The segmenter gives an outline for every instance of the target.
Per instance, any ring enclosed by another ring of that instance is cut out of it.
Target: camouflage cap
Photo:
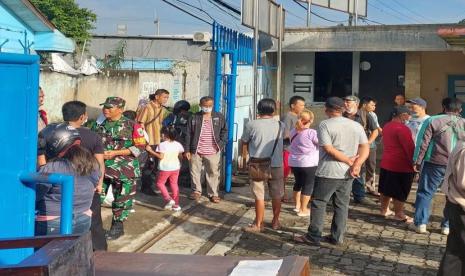
[[[124,108],[125,106],[125,101],[123,98],[117,97],[108,97],[105,102],[100,104],[100,106],[109,107],[115,107]]]

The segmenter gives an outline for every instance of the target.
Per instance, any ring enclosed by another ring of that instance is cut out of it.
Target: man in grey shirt
[[[354,178],[359,177],[362,164],[364,163],[368,156],[369,152],[369,146],[367,137],[363,128],[360,124],[342,116],[344,108],[344,101],[337,97],[331,97],[326,101],[325,108],[325,112],[329,118],[321,122],[318,128],[318,137],[321,150],[320,151],[319,166],[316,173],[316,177],[311,208],[311,219],[307,234],[303,236],[296,236],[295,241],[319,246],[322,236],[327,203],[333,197],[334,213],[333,220],[331,226],[331,234],[324,238],[325,241],[334,244],[342,244],[345,231],[348,214],[348,209],[352,184]]]
[[[283,195],[283,160],[282,156],[283,148],[283,128],[281,122],[274,120],[273,115],[276,109],[276,102],[272,99],[263,99],[258,102],[257,109],[260,118],[251,121],[246,124],[241,140],[243,144],[243,152],[247,155],[247,150],[250,157],[257,158],[271,158],[271,178],[267,181],[255,181],[250,178],[250,185],[255,198],[255,206],[256,216],[253,224],[243,230],[250,232],[262,232],[264,227],[265,193],[265,184],[269,189],[269,193],[272,200],[273,217],[272,224],[273,229],[280,229],[279,218],[281,207],[281,199]]]
[[[291,169],[289,165],[288,165],[289,153],[288,149],[290,145],[290,132],[295,126],[298,120],[299,115],[305,108],[305,99],[300,96],[292,96],[289,101],[289,106],[290,110],[286,114],[283,119],[284,127],[284,138],[283,145],[284,143],[283,160],[283,171],[284,175],[283,184],[283,191],[284,193],[283,200],[285,203],[288,199],[285,189],[285,185],[287,181],[287,177],[290,175]]]

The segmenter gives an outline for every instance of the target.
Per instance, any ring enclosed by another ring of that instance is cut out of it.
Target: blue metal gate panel
[[[18,176],[24,172],[36,172],[37,144],[38,85],[39,69],[39,57],[35,55],[5,54],[0,53],[0,94],[3,100],[2,111],[0,118],[0,145],[4,145],[2,152],[2,164],[0,168],[1,183],[0,204],[0,238],[30,237],[34,236],[34,227],[35,193],[34,189],[22,184]],[[6,250],[0,250],[0,265],[17,263],[32,254],[33,249]]]

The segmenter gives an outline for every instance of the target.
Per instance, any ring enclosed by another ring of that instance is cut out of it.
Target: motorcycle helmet
[[[173,111],[174,114],[179,114],[182,110],[187,111],[189,111],[191,107],[189,102],[185,100],[182,100],[178,101],[174,104]]]
[[[79,145],[81,141],[80,135],[77,129],[71,126],[67,123],[62,123],[58,124],[50,124],[43,129],[39,134],[38,140],[39,146],[39,151],[44,152],[47,159],[59,157],[63,157],[66,153],[68,149],[75,145]]]

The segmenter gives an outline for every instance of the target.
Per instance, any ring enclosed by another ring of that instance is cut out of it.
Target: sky
[[[199,31],[211,31],[211,26],[193,17],[182,12],[160,0],[76,0],[79,6],[90,9],[97,14],[97,20],[93,34],[108,35],[117,34],[117,25],[126,25],[128,35],[155,35],[157,30],[154,20],[158,17],[160,24],[160,35],[169,35],[192,34]],[[465,18],[465,0],[368,0],[368,21],[359,21],[359,25],[394,24],[456,23]],[[166,0],[187,10],[210,22],[214,19],[221,24],[246,33],[253,31],[241,25],[240,19],[233,17],[233,13],[229,14],[221,10],[213,4],[214,0]],[[312,27],[334,26],[338,24],[347,25],[348,15],[341,12],[313,6],[312,11],[332,22],[330,22],[312,15]],[[306,11],[292,0],[276,0],[276,2],[282,4],[286,10],[286,27],[306,27]],[[240,10],[242,0],[221,0]]]

